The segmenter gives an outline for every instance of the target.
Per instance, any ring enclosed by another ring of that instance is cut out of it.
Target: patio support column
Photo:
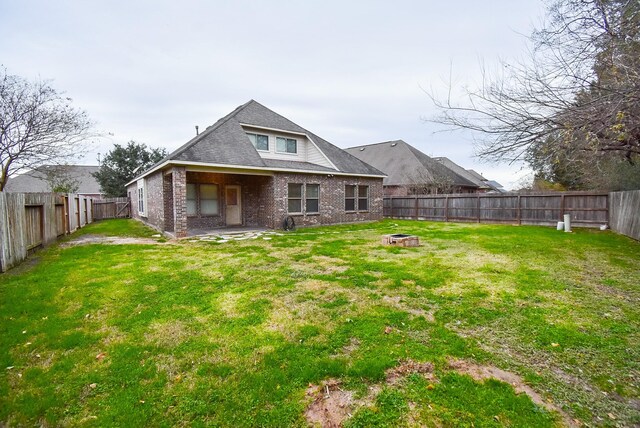
[[[173,209],[174,231],[176,238],[187,237],[187,206],[186,195],[186,167],[173,167],[172,172],[173,198]]]

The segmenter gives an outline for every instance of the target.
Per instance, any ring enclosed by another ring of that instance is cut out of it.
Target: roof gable
[[[323,171],[334,171],[333,169],[298,161],[274,162],[262,158],[250,141],[242,125],[292,132],[307,135],[327,159],[332,164],[337,168],[337,172],[381,176],[385,175],[378,170],[282,116],[253,100],[252,100],[240,106],[185,144],[170,154],[142,175],[143,176],[166,162],[191,162],[263,168],[280,168],[296,170]]]

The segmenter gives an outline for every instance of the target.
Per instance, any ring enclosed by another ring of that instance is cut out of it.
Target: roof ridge
[[[201,140],[205,136],[216,130],[234,116],[251,103],[256,101],[252,99],[247,102],[237,107],[228,114],[218,120],[212,125],[208,127],[201,133],[197,135],[159,161],[152,165],[131,180],[135,180],[145,175],[149,171],[166,161],[170,160],[174,157],[178,156]]]
[[[356,148],[368,147],[371,146],[389,143],[403,143],[409,145],[404,140],[400,139],[396,140],[391,140],[380,142],[368,144],[361,145],[349,147],[344,149],[345,150]]]
[[[225,116],[216,121],[214,124],[209,126],[201,133],[197,135],[187,142],[180,147],[169,154],[158,163],[163,162],[181,154],[182,153],[207,135],[216,130],[234,116],[238,114],[241,110],[247,107],[251,102],[256,102],[252,99],[247,102],[235,108],[235,109]]]

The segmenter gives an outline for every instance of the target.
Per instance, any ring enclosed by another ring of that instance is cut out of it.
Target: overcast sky
[[[474,155],[472,135],[463,132],[449,133],[435,132],[443,128],[423,121],[436,113],[424,90],[445,93],[450,73],[457,88],[478,82],[481,62],[490,67],[500,59],[518,59],[526,47],[525,37],[540,20],[545,8],[541,0],[375,1],[134,1],[0,1],[0,63],[11,73],[30,79],[51,79],[54,87],[70,96],[76,106],[85,109],[100,129],[113,135],[100,141],[80,163],[97,164],[97,153],[108,153],[114,143],[123,144],[130,140],[173,150],[194,136],[196,124],[202,129],[252,98],[342,148],[400,138],[431,156],[445,156],[511,188],[525,172],[518,166],[482,164]]]

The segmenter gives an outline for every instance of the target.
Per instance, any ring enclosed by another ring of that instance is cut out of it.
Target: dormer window
[[[248,133],[247,134],[251,142],[257,150],[262,151],[269,151],[269,139],[267,135]]]
[[[276,152],[282,153],[297,154],[297,141],[296,139],[280,137],[276,137]]]

